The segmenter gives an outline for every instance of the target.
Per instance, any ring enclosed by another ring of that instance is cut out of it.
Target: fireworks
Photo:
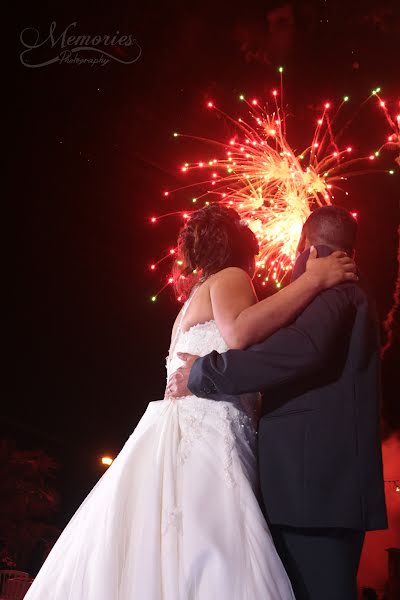
[[[271,281],[278,287],[292,267],[302,227],[314,207],[334,203],[336,191],[344,192],[343,185],[349,177],[368,172],[384,147],[400,148],[399,141],[400,116],[392,118],[385,102],[379,95],[380,87],[373,91],[370,98],[376,98],[392,132],[379,149],[371,152],[366,156],[353,158],[353,145],[339,146],[338,137],[334,135],[334,126],[341,108],[349,101],[349,96],[344,96],[336,108],[330,101],[321,104],[321,111],[316,120],[315,130],[309,145],[300,152],[294,150],[289,143],[286,134],[287,127],[286,116],[279,103],[279,96],[282,92],[282,84],[280,92],[272,90],[272,109],[264,108],[258,99],[246,100],[242,94],[239,99],[245,107],[246,116],[234,119],[222,112],[213,100],[206,101],[206,107],[211,111],[218,111],[232,126],[233,134],[224,142],[188,136],[175,132],[172,136],[199,140],[201,144],[216,147],[217,155],[195,162],[186,162],[180,166],[180,171],[190,179],[194,171],[201,172],[202,180],[175,191],[196,189],[190,200],[193,210],[211,202],[217,202],[234,208],[257,236],[260,248],[257,265],[257,274],[263,285]],[[190,212],[181,213],[185,220],[190,217]],[[173,191],[165,191],[164,196],[170,196]],[[162,261],[151,266],[152,271]]]
[[[203,168],[204,163],[210,167],[210,179],[204,184],[214,186],[212,190],[206,188],[205,195],[213,200],[230,206],[236,210],[257,236],[260,246],[260,252],[257,263],[258,273],[266,281],[272,279],[278,286],[292,266],[303,223],[315,205],[331,204],[335,187],[342,183],[346,168],[358,161],[349,159],[352,149],[348,147],[340,150],[333,139],[329,115],[330,103],[325,104],[314,135],[311,144],[300,153],[296,153],[290,146],[284,133],[286,127],[285,118],[277,104],[271,114],[260,108],[256,99],[246,103],[249,110],[249,120],[240,118],[234,122],[236,133],[225,146],[223,157],[193,164],[185,163],[182,172]],[[216,109],[214,103],[210,103],[210,108]]]
[[[383,113],[387,123],[392,131],[388,137],[384,147],[387,147],[394,151],[398,153],[398,155],[395,159],[395,161],[400,167],[400,102],[398,108],[398,114],[394,116],[391,114],[387,106],[387,103],[379,97],[378,90],[374,90],[372,94],[376,95],[379,101],[379,105],[383,111]],[[389,172],[390,174],[394,174],[394,170],[392,168]]]
[[[397,272],[393,295],[392,304],[383,323],[383,328],[385,337],[385,341],[381,349],[381,359],[392,346],[394,340],[395,322],[399,311],[400,303],[400,226],[398,226],[397,233],[398,237],[397,258]],[[400,102],[398,105],[398,114],[393,117],[390,113],[386,102],[378,95],[381,90],[378,89],[373,91],[373,95],[377,96],[386,121],[390,128],[391,132],[387,139],[385,146],[398,154],[394,161],[400,166]],[[394,175],[395,170],[390,168],[389,174]],[[400,491],[399,487],[396,483],[396,491]]]

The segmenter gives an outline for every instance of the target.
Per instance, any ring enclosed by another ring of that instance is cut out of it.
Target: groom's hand
[[[188,380],[193,363],[200,357],[194,355],[183,353],[177,353],[177,355],[185,364],[174,372],[169,379],[166,390],[165,397],[169,399],[173,399],[190,395],[191,393],[187,386]]]
[[[335,251],[329,256],[322,258],[318,258],[317,249],[313,246],[310,247],[310,255],[306,265],[306,275],[315,281],[319,290],[324,290],[347,281],[358,281],[357,266],[353,259],[348,256],[344,251]]]

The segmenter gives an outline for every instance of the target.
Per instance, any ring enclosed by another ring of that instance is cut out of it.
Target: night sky
[[[14,436],[20,447],[44,447],[62,465],[55,484],[62,494],[59,522],[63,525],[103,471],[98,461],[105,451],[115,456],[135,426],[149,401],[162,398],[165,384],[165,358],[178,305],[168,289],[154,305],[149,298],[163,284],[162,275],[151,273],[147,267],[172,245],[182,220],[174,218],[154,227],[148,221],[152,215],[191,206],[182,199],[165,201],[162,191],[184,185],[178,166],[196,150],[173,140],[173,130],[208,136],[224,135],[224,125],[203,108],[207,99],[217,99],[227,112],[236,111],[238,95],[244,91],[262,98],[277,84],[277,66],[285,64],[285,94],[293,120],[294,146],[310,134],[318,103],[351,95],[354,112],[375,86],[382,86],[384,98],[399,99],[400,16],[397,2],[339,2],[327,1],[292,3],[276,25],[273,11],[286,3],[246,1],[236,5],[203,1],[192,8],[190,2],[160,3],[42,2],[40,6],[20,2],[14,27],[15,39],[14,60],[16,87],[14,114],[12,204],[17,216],[16,283],[15,374],[12,381],[12,394],[2,406],[2,432]],[[395,176],[375,173],[349,183],[350,197],[341,204],[359,212],[360,234],[356,257],[369,280],[382,319],[390,307],[396,274],[399,172]],[[54,64],[31,70],[20,63],[20,31],[33,26],[44,36],[54,20],[60,33],[75,20],[80,34],[132,33],[143,51],[136,63],[127,66],[113,61],[105,66]],[[400,429],[400,413],[397,405],[398,373],[394,372],[399,338],[384,364],[384,402],[385,432]],[[365,150],[388,133],[384,122],[371,107],[361,113],[350,140],[356,138]]]

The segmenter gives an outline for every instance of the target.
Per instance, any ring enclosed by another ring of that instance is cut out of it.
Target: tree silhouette
[[[17,449],[14,441],[7,439],[0,439],[0,477],[2,488],[2,492],[0,496],[0,564],[7,568],[14,567],[26,569],[34,553],[39,553],[43,559],[47,554],[61,531],[50,523],[51,517],[58,505],[59,499],[58,493],[49,485],[48,480],[53,478],[58,467],[57,463],[42,450],[34,450],[22,451]]]

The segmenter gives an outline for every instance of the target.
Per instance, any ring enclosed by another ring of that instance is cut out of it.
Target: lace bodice
[[[215,320],[210,320],[206,322],[194,325],[188,331],[182,331],[181,324],[191,301],[198,288],[195,288],[183,307],[179,324],[166,362],[167,372],[167,380],[183,363],[177,356],[178,352],[186,353],[202,357],[214,351],[221,353],[226,352],[229,348],[222,336]],[[233,403],[237,409],[245,412],[252,422],[255,428],[258,418],[257,417],[260,394],[243,394],[237,397],[237,401]],[[199,399],[196,399],[196,405],[200,404]]]
[[[204,356],[215,350],[220,353],[226,352],[229,349],[222,336],[214,320],[192,326],[188,331],[181,331],[179,327],[176,334],[176,338],[175,342],[171,348],[170,354],[167,359],[167,375],[168,377],[180,367],[183,363],[177,356],[178,351],[199,356]]]
[[[215,320],[212,319],[208,321],[194,325],[188,331],[183,331],[181,326],[189,306],[201,284],[193,288],[189,297],[184,304],[182,308],[174,340],[172,340],[170,351],[166,360],[167,374],[167,378],[179,368],[183,363],[177,356],[178,352],[187,353],[198,356],[204,356],[215,350],[220,353],[226,352],[229,349],[219,330]]]

